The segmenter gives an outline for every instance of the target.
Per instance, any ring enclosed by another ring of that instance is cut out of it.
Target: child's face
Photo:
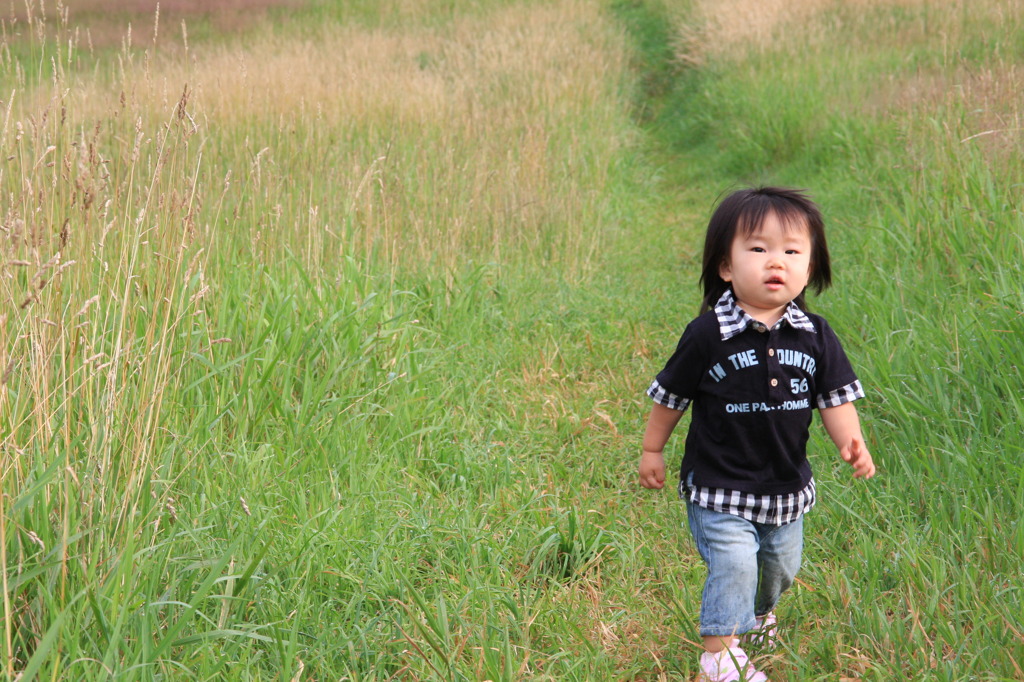
[[[728,261],[721,264],[719,272],[724,281],[731,283],[738,305],[754,318],[769,325],[777,321],[787,305],[806,288],[811,272],[810,260],[812,244],[809,228],[804,224],[785,225],[776,215],[769,213],[759,229],[750,236],[737,235],[732,244]]]

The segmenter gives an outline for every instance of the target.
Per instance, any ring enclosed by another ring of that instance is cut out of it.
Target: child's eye
[[[756,246],[751,248],[751,251],[757,253],[764,253],[765,249],[762,247],[756,247]]]
[[[787,256],[788,255],[797,255],[800,253],[799,251],[794,249],[791,249],[786,251]]]

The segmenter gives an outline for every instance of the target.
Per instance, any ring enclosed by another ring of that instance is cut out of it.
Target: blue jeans
[[[738,636],[756,628],[755,617],[762,617],[774,609],[782,593],[791,586],[800,565],[803,545],[802,518],[782,526],[758,524],[734,515],[709,510],[687,501],[689,525],[698,550],[709,570],[703,592],[700,616],[700,636]]]

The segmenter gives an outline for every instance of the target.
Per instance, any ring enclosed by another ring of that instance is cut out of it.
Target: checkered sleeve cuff
[[[681,411],[685,411],[688,407],[691,401],[689,399],[678,396],[668,391],[655,379],[647,390],[647,395],[651,397],[654,401],[668,408]]]
[[[849,384],[833,391],[827,394],[817,396],[817,405],[819,409],[824,409],[838,406],[866,397],[859,379]]]

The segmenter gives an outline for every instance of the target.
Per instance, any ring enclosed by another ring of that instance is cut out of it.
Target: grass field
[[[859,407],[880,474],[855,483],[817,425],[810,444],[821,500],[809,517],[801,581],[779,607],[783,650],[757,659],[773,680],[1024,680],[1024,212],[1024,7],[1012,0],[945,3],[926,0],[473,0],[378,0],[230,3],[212,14],[185,0],[122,6],[88,2],[0,9],[0,562],[4,592],[0,661],[5,679],[388,680],[691,680],[697,672],[697,617],[704,574],[673,491],[640,491],[635,474],[650,382],[698,306],[699,241],[712,205],[725,190],[762,181],[810,188],[826,214],[836,285],[811,303],[836,328],[869,394]],[[667,455],[677,467],[683,439],[676,436]]]

